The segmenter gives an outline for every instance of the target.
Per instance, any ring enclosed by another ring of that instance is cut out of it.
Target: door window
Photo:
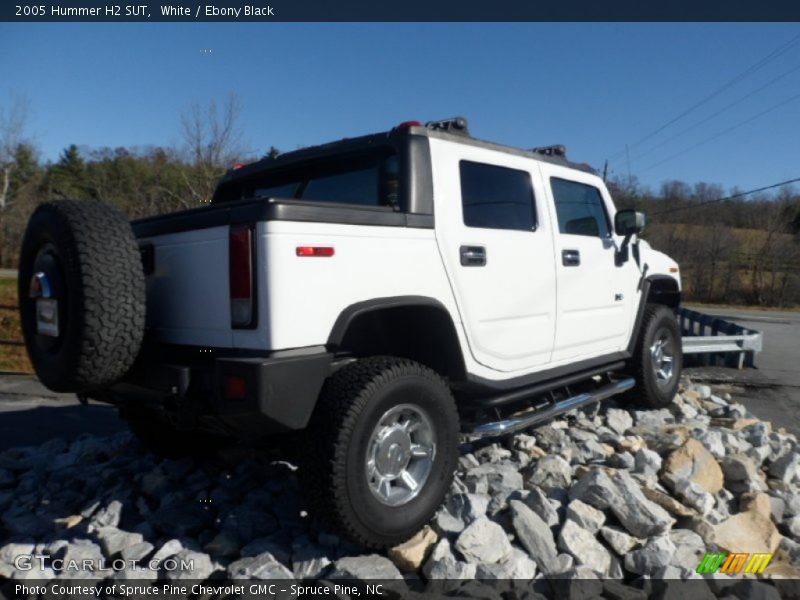
[[[551,178],[551,186],[555,203],[560,233],[565,234],[579,235],[604,238],[610,235],[609,223],[601,193],[598,189],[592,186],[577,182],[558,178]]]
[[[537,224],[536,218],[534,196],[529,172],[470,161],[460,161],[460,176],[464,225],[470,227],[532,231]]]

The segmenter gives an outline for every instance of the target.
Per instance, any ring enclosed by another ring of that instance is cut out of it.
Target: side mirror
[[[616,212],[614,223],[615,231],[618,235],[628,237],[639,233],[644,229],[646,221],[645,214],[631,209],[627,209]]]
[[[645,228],[645,214],[631,209],[627,209],[616,212],[614,223],[615,232],[619,235],[625,236],[622,243],[616,252],[615,259],[615,263],[618,267],[624,265],[629,259],[629,245],[631,238],[634,234],[638,234]]]

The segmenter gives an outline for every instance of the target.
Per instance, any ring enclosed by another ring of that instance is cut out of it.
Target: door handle
[[[486,249],[482,246],[470,246],[462,245],[460,248],[460,261],[462,266],[486,266]]]
[[[562,264],[565,266],[580,266],[580,254],[578,250],[572,249],[563,249],[562,252]]]

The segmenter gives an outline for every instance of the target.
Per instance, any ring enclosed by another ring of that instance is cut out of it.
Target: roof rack
[[[566,147],[563,145],[550,145],[552,146],[537,147],[530,149],[531,152],[540,154],[548,156],[553,156],[566,157]]]
[[[444,131],[457,134],[469,135],[468,124],[467,119],[463,117],[454,117],[446,119],[427,122],[425,125],[426,129],[437,131]]]

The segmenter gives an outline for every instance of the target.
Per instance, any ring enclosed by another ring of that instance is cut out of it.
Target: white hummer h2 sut
[[[460,435],[495,436],[524,429],[561,413],[624,391],[632,401],[651,408],[668,404],[677,389],[682,357],[675,312],[681,297],[677,264],[638,238],[645,216],[630,210],[617,211],[602,180],[592,170],[566,161],[562,147],[521,150],[473,139],[461,118],[428,123],[406,122],[390,131],[287,153],[233,170],[220,181],[211,205],[129,223],[107,204],[84,201],[42,203],[30,220],[24,239],[19,276],[22,321],[27,348],[39,378],[51,388],[115,404],[137,434],[148,443],[190,443],[209,433],[255,438],[279,431],[302,430],[303,474],[312,507],[345,535],[369,547],[390,546],[409,537],[433,515],[450,485],[457,460]]]

